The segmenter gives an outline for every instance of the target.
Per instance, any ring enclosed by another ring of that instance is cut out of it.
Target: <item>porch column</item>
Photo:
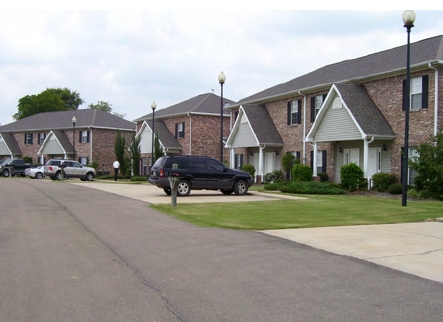
[[[230,147],[229,152],[230,168],[233,168],[235,164],[235,152],[233,148],[231,148]]]
[[[367,178],[368,171],[368,167],[369,159],[368,161],[369,153],[369,144],[367,139],[364,139],[363,142],[364,143],[363,150],[363,165],[364,177]]]
[[[318,146],[316,142],[314,142],[313,159],[313,175],[314,177],[317,176],[317,160],[318,150]]]
[[[263,176],[264,171],[263,166],[264,168],[264,155],[263,151],[264,147],[260,146],[259,147],[259,174],[261,178],[261,181],[263,184],[264,180],[264,174]]]

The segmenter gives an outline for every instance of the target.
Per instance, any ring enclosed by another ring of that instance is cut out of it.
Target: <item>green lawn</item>
[[[179,204],[175,208],[168,205],[152,205],[153,208],[187,222],[200,226],[252,230],[280,229],[335,226],[362,225],[432,221],[443,216],[443,203],[438,201],[413,201],[409,200],[406,207],[401,207],[401,200],[397,198],[391,198],[345,195],[334,196],[318,195],[302,195],[308,200],[290,200],[268,201],[225,203]]]

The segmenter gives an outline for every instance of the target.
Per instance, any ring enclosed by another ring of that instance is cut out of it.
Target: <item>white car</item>
[[[44,176],[44,170],[43,166],[38,166],[34,168],[26,168],[25,171],[25,175],[30,177],[32,179],[42,179]]]

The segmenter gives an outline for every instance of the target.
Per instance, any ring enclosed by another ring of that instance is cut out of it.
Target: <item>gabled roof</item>
[[[125,131],[129,130],[134,131],[135,125],[134,123],[98,109],[79,109],[77,110],[39,113],[19,120],[0,127],[0,132],[13,132],[36,131],[41,131],[57,129],[72,129],[73,127],[72,119],[74,115],[76,119],[76,128],[103,128],[125,130]]]
[[[7,132],[1,132],[0,134],[7,147],[12,155],[22,155],[22,152],[16,140],[12,134]]]
[[[246,117],[250,128],[256,140],[256,145],[264,145],[279,146],[283,145],[283,141],[276,128],[268,111],[264,105],[242,105],[240,108],[239,114],[229,137],[226,144],[229,147],[232,143],[242,122],[242,118]]]
[[[267,89],[240,100],[237,105],[245,103],[261,103],[267,100],[275,99],[281,96],[298,93],[298,91],[317,90],[323,87],[328,87],[334,83],[362,82],[363,80],[391,73],[404,73],[406,66],[406,45],[398,47],[354,59],[344,61],[322,67],[314,71],[291,80],[285,83],[280,84]],[[434,62],[443,63],[443,35],[416,42],[411,44],[411,69],[418,66],[426,66],[430,63]]]
[[[154,121],[154,129],[158,136],[160,144],[167,150],[182,150],[182,146],[180,144],[174,136],[169,130],[166,126],[163,121]],[[152,122],[148,122],[144,121],[140,129],[136,136],[143,135],[145,128],[149,128],[152,136]]]
[[[44,151],[46,146],[51,139],[52,136],[54,136],[56,140],[59,144],[61,149],[63,150],[64,154],[71,154],[75,151],[73,151],[73,146],[69,140],[65,132],[58,130],[52,130],[46,137],[41,147],[37,153],[38,154],[45,154]]]
[[[313,141],[316,132],[323,121],[328,109],[332,107],[334,98],[337,94],[342,102],[344,107],[348,112],[355,125],[359,130],[361,138],[369,137],[384,138],[393,138],[396,136],[388,122],[380,111],[375,105],[368,94],[363,85],[349,84],[334,84],[331,88],[322,106],[317,115],[316,119],[307,136],[307,141]]]
[[[189,113],[194,114],[220,115],[221,97],[216,95],[212,93],[208,93],[199,95],[177,104],[161,109],[155,111],[154,115],[155,119],[162,119],[177,116],[185,115]],[[135,120],[135,122],[140,121],[152,119],[152,112]],[[223,98],[223,102],[230,104],[234,104],[235,102],[229,99]],[[228,113],[224,108],[224,115]]]

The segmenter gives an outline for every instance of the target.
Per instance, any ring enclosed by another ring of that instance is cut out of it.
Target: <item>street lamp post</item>
[[[221,97],[220,116],[220,162],[224,163],[223,162],[223,85],[226,79],[226,77],[223,72],[224,71],[221,71],[218,77],[218,80],[221,86]]]
[[[73,152],[72,157],[74,161],[75,159],[75,140],[76,142],[75,137],[75,129],[76,121],[77,121],[75,116],[72,117],[73,129]]]
[[[154,116],[155,110],[157,106],[154,100],[152,104],[151,103],[152,113],[152,139],[151,156],[152,158],[151,163],[151,167],[153,166],[155,161],[154,158],[154,147],[155,133],[154,129],[155,125],[154,121],[155,122]]]
[[[407,33],[407,60],[406,69],[405,100],[404,104],[405,114],[405,130],[404,139],[403,162],[403,179],[402,202],[402,206],[407,206],[407,197],[408,175],[409,144],[409,122],[410,100],[410,32],[412,27],[414,27],[415,15],[414,11],[408,10],[403,13],[402,17]]]

